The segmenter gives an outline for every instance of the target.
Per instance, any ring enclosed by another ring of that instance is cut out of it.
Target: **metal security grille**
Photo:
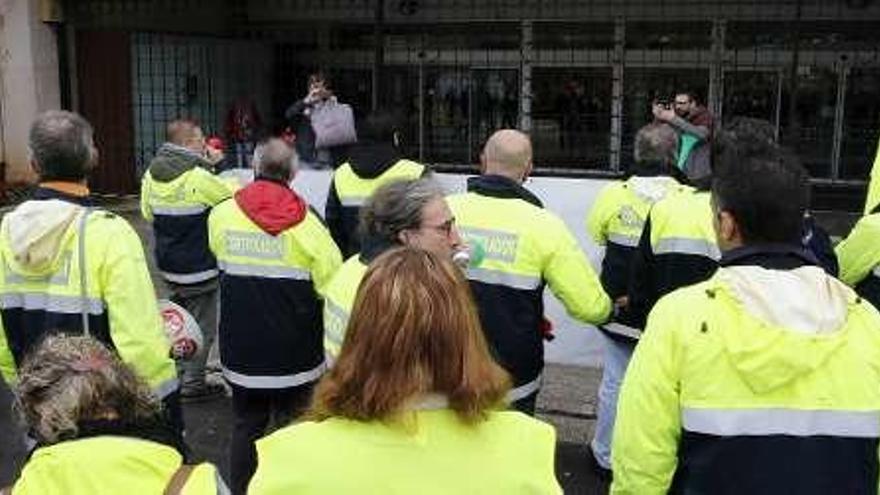
[[[161,140],[162,123],[183,112],[199,117],[210,131],[222,133],[227,110],[239,96],[251,99],[262,116],[263,131],[275,132],[284,127],[283,108],[304,95],[307,75],[318,68],[331,75],[339,99],[352,104],[360,117],[378,105],[397,108],[405,117],[405,150],[410,156],[432,163],[471,168],[477,161],[482,143],[494,129],[516,126],[532,134],[537,169],[550,173],[621,173],[632,161],[632,139],[637,129],[651,120],[650,105],[655,98],[671,98],[676,90],[693,89],[720,121],[739,114],[770,120],[783,143],[795,149],[815,178],[837,181],[864,180],[873,158],[880,122],[880,0],[701,1],[674,0],[337,0],[115,1],[83,0],[66,4],[69,22],[79,31],[112,29],[131,33],[131,67],[106,67],[108,71],[131,70],[134,160],[140,168]],[[79,97],[89,99],[88,88],[78,87]]]

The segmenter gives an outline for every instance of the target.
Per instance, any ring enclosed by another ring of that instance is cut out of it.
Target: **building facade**
[[[864,0],[619,0],[221,0],[79,0],[64,2],[58,25],[60,100],[95,121],[105,158],[113,162],[96,181],[99,189],[127,193],[136,189],[137,177],[162,139],[164,124],[180,115],[200,119],[209,133],[222,134],[231,108],[243,102],[254,106],[267,133],[284,128],[283,109],[305,93],[306,76],[319,68],[330,75],[340,100],[352,104],[360,116],[379,105],[396,107],[407,118],[406,151],[414,158],[452,168],[472,168],[484,139],[496,128],[517,126],[532,133],[539,172],[577,174],[621,174],[632,160],[631,139],[638,128],[650,120],[650,103],[684,89],[695,91],[720,120],[742,114],[773,122],[781,141],[795,149],[816,180],[840,184],[856,183],[867,178],[880,130],[880,1]]]

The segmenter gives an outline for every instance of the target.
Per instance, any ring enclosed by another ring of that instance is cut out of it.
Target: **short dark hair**
[[[691,88],[683,88],[674,92],[673,96],[682,95],[686,95],[692,101],[690,102],[699,103],[701,100],[697,91]]]
[[[80,115],[72,112],[52,110],[40,114],[33,123],[30,129],[28,144],[33,161],[38,167],[41,180],[69,180],[78,181],[84,179],[95,164],[97,157],[93,139],[94,133],[92,126]]]
[[[735,116],[725,120],[723,127],[713,138],[710,144],[710,165],[713,172],[720,157],[729,151],[737,153],[749,154],[751,149],[762,149],[776,145],[774,126],[768,120],[748,117]]]
[[[310,86],[314,83],[321,82],[324,86],[328,90],[332,88],[332,82],[329,76],[325,72],[321,71],[317,71],[310,74],[308,78],[308,85]]]
[[[756,142],[760,145],[776,143],[776,137],[775,128],[772,123],[764,119],[739,116],[735,116],[726,121],[723,127],[723,139],[718,140],[718,145],[723,146],[731,143],[737,146],[746,146]]]
[[[395,133],[400,131],[400,117],[398,113],[391,110],[382,109],[373,112],[365,117],[358,125],[357,133],[359,140],[364,141],[387,143],[392,143]]]
[[[795,155],[774,143],[763,140],[757,135],[750,139],[743,133],[736,138],[725,137],[725,131],[721,131],[720,137],[729,141],[716,157],[712,188],[713,199],[718,209],[729,212],[735,219],[740,229],[743,240],[746,244],[765,243],[800,243],[803,227],[803,219],[810,202],[810,191],[809,176]]]

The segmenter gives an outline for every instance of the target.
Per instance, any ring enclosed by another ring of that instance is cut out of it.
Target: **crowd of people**
[[[533,169],[530,137],[514,129],[497,130],[483,145],[479,171],[462,194],[446,195],[427,167],[400,155],[400,130],[392,112],[378,111],[364,118],[333,177],[323,216],[291,187],[298,170],[297,152],[285,138],[264,138],[252,153],[253,181],[243,186],[211,172],[219,158],[194,120],[175,120],[142,180],[141,213],[153,226],[156,265],[175,302],[193,314],[205,338],[194,354],[172,359],[140,239],[126,220],[91,203],[86,177],[99,160],[92,128],[79,114],[48,111],[34,121],[28,141],[40,182],[33,197],[4,216],[0,232],[0,372],[16,393],[16,404],[34,447],[11,493],[398,493],[562,493],[554,472],[554,427],[534,418],[544,365],[544,343],[553,333],[544,313],[544,290],[548,287],[574,319],[601,329],[606,353],[590,460],[615,493],[877,493],[880,437],[880,281],[880,207],[870,204],[849,237],[835,247],[809,214],[809,177],[794,155],[776,143],[765,121],[735,117],[719,130],[686,92],[670,108],[654,106],[656,121],[638,131],[627,179],[607,184],[588,211],[587,231],[605,253],[597,274],[565,223],[524,186]],[[216,397],[231,388],[234,419],[228,481],[209,463],[195,464],[187,443],[180,402]],[[306,98],[287,113],[307,111],[332,97],[318,78]],[[206,367],[216,339],[224,384],[206,379]]]

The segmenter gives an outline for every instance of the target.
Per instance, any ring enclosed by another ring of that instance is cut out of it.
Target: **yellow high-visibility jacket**
[[[629,302],[628,313],[632,325],[636,328],[643,328],[648,314],[653,306],[660,297],[678,288],[706,280],[714,271],[721,256],[717,243],[709,192],[691,189],[667,197],[654,204],[646,221],[637,252],[633,256],[630,271],[630,281],[628,289]]]
[[[450,409],[415,411],[400,425],[332,418],[321,422],[307,422],[286,427],[257,442],[259,462],[248,492],[255,495],[288,494],[332,494],[357,493],[362,495],[400,493],[439,494],[560,494],[561,490],[554,476],[555,433],[551,426],[517,412],[492,412],[486,420],[473,425],[463,424]]]
[[[469,192],[448,197],[447,202],[455,217],[459,232],[464,240],[484,253],[478,265],[469,267],[467,273],[480,314],[483,329],[499,363],[513,376],[515,386],[509,398],[513,401],[533,395],[538,389],[543,368],[543,337],[541,326],[544,313],[543,294],[546,283],[562,303],[571,316],[585,323],[599,324],[606,321],[611,311],[611,303],[598,278],[571,232],[559,217],[543,208],[539,199],[511,180],[500,176],[482,176],[469,181]]]
[[[332,360],[337,358],[343,342],[359,284],[366,272],[368,266],[361,260],[361,256],[357,254],[348,259],[333,276],[327,286],[324,301],[323,321],[324,325],[324,349],[328,357]]]
[[[153,224],[156,263],[164,279],[176,284],[195,284],[217,278],[218,272],[215,259],[208,247],[207,219],[212,207],[229,198],[233,194],[234,186],[201,167],[196,166],[167,181],[158,181],[150,170],[143,175],[141,189],[141,209],[143,217]]]
[[[858,294],[864,297],[876,307],[880,307],[880,247],[880,212],[863,216],[856,224],[850,234],[835,247],[840,269],[839,279],[856,290]]]
[[[807,262],[795,269],[773,264],[773,256],[762,258],[753,251],[738,262],[726,259],[710,280],[678,290],[662,298],[651,313],[648,324],[626,372],[619,400],[612,449],[613,494],[728,493],[776,494],[875,493],[878,485],[878,447],[880,424],[880,313],[843,284]]]
[[[131,494],[162,494],[182,462],[180,454],[172,447],[143,439],[115,436],[100,436],[67,441],[37,449],[24,467],[12,490],[14,495],[88,495],[100,493]],[[184,495],[209,495],[229,493],[214,466],[208,463],[201,463],[192,472],[180,493]]]
[[[169,356],[169,349],[140,238],[124,219],[112,213],[97,209],[84,216],[86,208],[69,197],[43,189],[36,195],[39,199],[25,202],[4,217],[0,229],[0,368],[7,383],[15,384],[16,370],[25,356],[49,332],[83,333],[83,309],[87,311],[91,335],[116,351],[124,362],[131,366],[161,398],[176,390],[178,383],[174,362]],[[85,294],[82,293],[82,257],[85,262]]]
[[[348,161],[341,165],[334,173],[329,192],[325,209],[325,219],[332,236],[339,247],[344,257],[348,257],[360,251],[360,240],[356,234],[360,209],[373,192],[384,184],[398,180],[415,179],[424,175],[428,170],[424,165],[402,158],[376,175],[368,177],[361,177]]]
[[[690,187],[679,184],[674,178],[666,176],[643,177],[634,176],[625,181],[610,183],[602,189],[589,211],[586,224],[588,232],[596,244],[605,248],[600,277],[603,287],[613,300],[628,295],[630,269],[633,258],[637,252],[639,241],[647,218],[653,204],[672,194],[691,191]],[[640,329],[625,308],[616,315],[613,321],[599,327],[612,337],[631,339],[639,337]]]
[[[219,342],[224,378],[241,387],[263,389],[290,388],[316,381],[325,369],[322,335],[321,298],[330,279],[342,263],[340,253],[319,216],[308,208],[299,222],[274,236],[266,232],[250,218],[234,198],[215,207],[209,218],[210,247],[217,259],[220,272],[220,305]]]

